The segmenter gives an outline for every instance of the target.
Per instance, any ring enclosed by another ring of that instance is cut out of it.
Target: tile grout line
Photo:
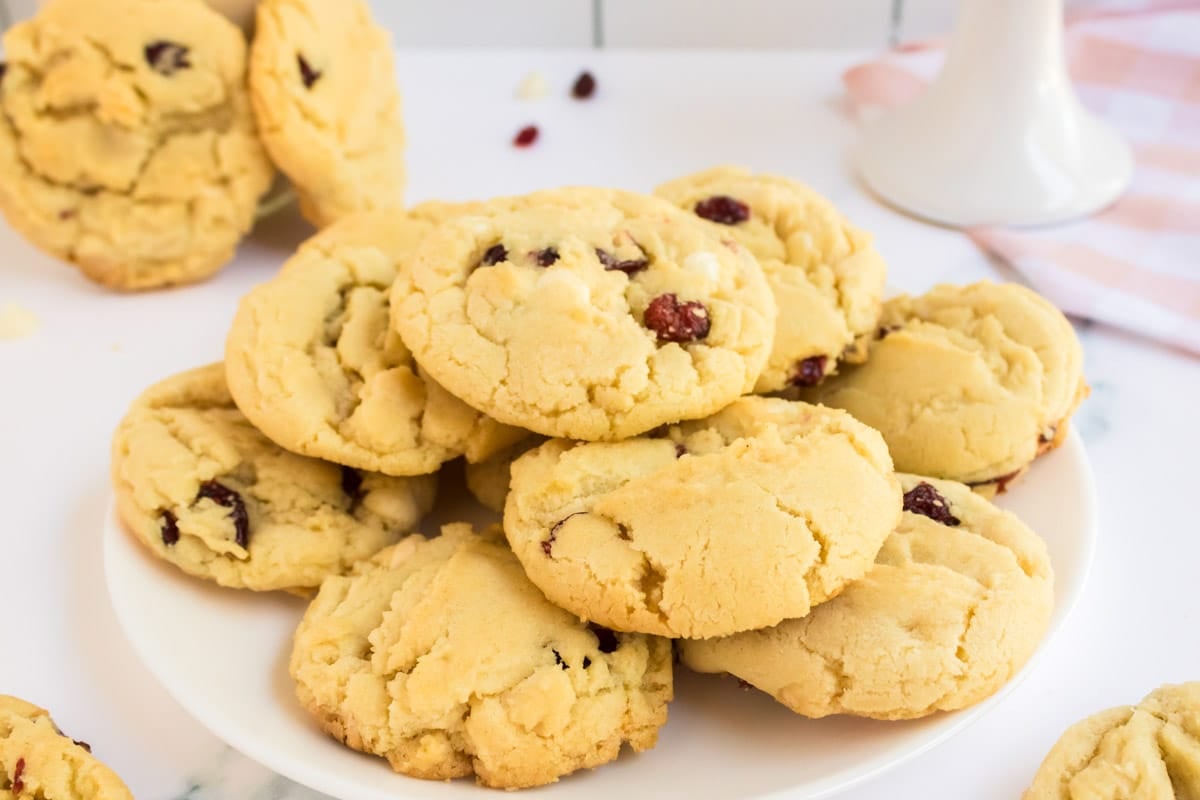
[[[592,42],[593,48],[600,49],[604,48],[604,32],[603,19],[604,21],[603,6],[604,0],[591,0],[592,12]]]

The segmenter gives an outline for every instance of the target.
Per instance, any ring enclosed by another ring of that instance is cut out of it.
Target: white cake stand
[[[1133,167],[1132,151],[1116,132],[1083,108],[1071,86],[1062,49],[1062,0],[964,0],[943,69],[934,83],[917,99],[880,119],[865,131],[858,154],[858,167],[865,182],[886,201],[917,216],[953,226],[1048,224],[1086,215],[1112,203],[1130,183]]]

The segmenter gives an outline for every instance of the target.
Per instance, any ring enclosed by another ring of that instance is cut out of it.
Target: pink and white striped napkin
[[[1115,9],[1067,16],[1066,51],[1071,74],[1083,103],[1118,128],[1135,149],[1136,169],[1131,188],[1115,205],[1087,219],[1046,228],[974,228],[967,232],[980,246],[1009,262],[1038,290],[1070,314],[1112,324],[1200,355],[1200,2],[1122,0]],[[900,104],[917,93],[936,75],[943,58],[938,43],[904,46],[878,61],[854,67],[843,76],[853,110],[859,113]]]

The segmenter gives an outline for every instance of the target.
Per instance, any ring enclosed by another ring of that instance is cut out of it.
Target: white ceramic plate
[[[234,748],[296,782],[344,800],[394,800],[398,798],[477,799],[489,794],[468,780],[441,783],[421,781],[392,773],[383,760],[352,752],[321,733],[297,704],[286,668],[292,632],[305,607],[304,600],[276,593],[264,595],[222,589],[190,578],[145,552],[110,513],[105,525],[105,565],[108,587],[119,621],[142,660],[186,710]],[[678,671],[670,719],[653,751],[635,756],[626,751],[616,763],[566,779],[537,793],[609,800],[621,797],[763,797],[787,791],[791,799],[825,797],[904,762],[943,741],[994,707],[1028,670],[997,695],[971,709],[912,722],[888,723],[848,718],[809,720],[796,716],[761,693],[740,691],[733,681]],[[1048,639],[1056,634],[1080,595],[1091,560],[1096,533],[1093,479],[1083,446],[1074,431],[1061,448],[1045,457],[1000,501],[1046,538],[1056,576],[1056,609]],[[487,513],[451,488],[435,513],[435,521],[447,521],[455,514],[478,521]]]

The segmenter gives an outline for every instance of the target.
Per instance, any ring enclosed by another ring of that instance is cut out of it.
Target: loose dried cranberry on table
[[[182,69],[190,68],[189,49],[185,46],[174,42],[163,40],[158,40],[145,45],[143,52],[145,60],[152,69],[165,76],[169,76]]]
[[[547,247],[533,254],[538,266],[547,267],[557,262],[559,258],[559,253],[554,247]]]
[[[648,265],[648,258],[618,260],[612,253],[596,247],[595,251],[598,258],[605,269],[611,271],[615,270],[624,272],[628,275],[632,275],[645,269]]]
[[[927,482],[921,482],[903,495],[903,511],[922,515],[942,524],[953,527],[960,524],[960,519],[953,515],[946,500],[936,488]]]
[[[596,82],[594,77],[589,71],[584,71],[577,78],[572,87],[571,93],[574,98],[579,99],[588,99],[594,94],[596,87]]]
[[[161,536],[164,545],[170,546],[175,544],[179,541],[180,533],[177,525],[178,521],[176,516],[171,510],[164,510],[162,513]]]
[[[719,224],[732,225],[746,221],[750,216],[750,207],[745,203],[727,195],[716,195],[700,201],[694,206],[694,212],[700,217]]]
[[[675,294],[667,293],[654,298],[647,307],[643,317],[644,326],[655,332],[659,342],[687,343],[704,339],[708,335],[711,324],[707,310],[702,303],[696,301],[680,302]]]
[[[480,263],[485,266],[490,266],[501,262],[507,260],[507,251],[505,247],[499,243],[488,248],[484,253]]]
[[[795,364],[795,369],[790,379],[791,384],[798,387],[810,387],[818,385],[824,379],[827,360],[826,355],[818,355],[803,359]]]
[[[209,480],[201,484],[196,500],[209,499],[215,503],[229,509],[229,517],[233,522],[235,530],[235,540],[238,545],[244,548],[248,547],[249,527],[249,518],[243,499],[237,492],[214,480]]]
[[[514,147],[530,147],[537,139],[540,131],[536,125],[527,125],[519,130],[513,140]]]
[[[601,653],[609,654],[615,652],[619,646],[619,641],[615,633],[611,630],[593,623],[589,623],[587,628],[597,637],[598,643],[598,648]]]
[[[322,72],[313,67],[303,55],[298,53],[297,56],[297,63],[301,79],[306,89],[310,89],[322,76]]]

